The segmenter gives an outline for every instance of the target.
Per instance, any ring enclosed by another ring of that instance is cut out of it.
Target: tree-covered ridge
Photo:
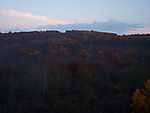
[[[71,31],[67,31],[63,33],[57,31],[35,32],[5,33],[0,33],[0,106],[0,110],[4,113],[132,113],[131,98],[134,91],[139,88],[139,89],[143,88],[143,83],[150,78],[150,69],[149,71],[150,63],[150,35],[125,35],[121,36],[113,33],[107,33],[92,31],[80,31],[75,30]]]

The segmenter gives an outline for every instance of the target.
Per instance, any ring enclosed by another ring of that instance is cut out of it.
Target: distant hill
[[[103,22],[87,23],[81,23],[73,24],[69,24],[51,25],[41,26],[37,27],[37,29],[42,30],[42,29],[49,30],[57,30],[62,31],[75,29],[82,30],[91,30],[107,32],[111,32],[120,34],[124,34],[128,33],[129,29],[142,28],[143,28],[143,25],[135,24],[130,24],[118,21],[112,20],[111,21]]]
[[[64,24],[48,25],[35,26],[37,25],[34,26],[36,27],[28,28],[29,27],[25,28],[14,27],[12,28],[0,28],[0,31],[3,32],[7,32],[11,31],[13,32],[18,31],[16,32],[21,31],[28,31],[26,32],[33,31],[50,30],[56,30],[60,31],[65,32],[65,30],[93,30],[97,31],[110,32],[121,34],[126,34],[132,29],[144,28],[144,26],[140,24],[134,24],[123,22],[118,21],[114,20],[110,20],[112,21],[101,22],[87,23],[80,23]]]

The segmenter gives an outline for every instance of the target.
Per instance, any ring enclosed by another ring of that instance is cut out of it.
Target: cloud
[[[124,34],[128,33],[129,29],[137,29],[143,27],[143,25],[135,24],[130,24],[125,22],[115,21],[117,20],[113,20],[105,22],[87,23],[82,23],[74,24],[58,25],[53,25],[39,26],[38,29],[41,30],[39,29],[53,30],[57,30],[61,31],[70,30],[76,29],[81,30],[93,30],[107,32],[112,32],[120,34]]]
[[[77,29],[80,30],[93,30],[107,32],[112,32],[120,34],[125,34],[130,33],[128,34],[139,33],[150,33],[150,27],[144,27],[143,25],[139,24],[133,24],[125,22],[114,20],[102,22],[88,23],[90,22],[85,21],[85,23],[83,23],[77,22],[79,23],[68,21],[64,21],[55,19],[51,19],[45,16],[36,15],[29,12],[22,12],[17,10],[11,9],[0,9],[0,32],[17,31],[23,31],[40,30],[44,29],[49,30],[57,30],[61,31]],[[77,24],[74,24],[75,23]]]
[[[55,19],[49,19],[48,17],[44,16],[35,15],[31,13],[27,12],[23,12],[12,9],[0,9],[0,30],[4,29],[3,30],[18,28],[33,28],[40,25],[46,25],[51,24],[49,25],[62,24],[67,24],[68,22]]]
[[[137,28],[129,29],[128,33],[131,34],[138,34],[136,33],[145,34],[150,34],[150,27],[146,26],[142,28]]]

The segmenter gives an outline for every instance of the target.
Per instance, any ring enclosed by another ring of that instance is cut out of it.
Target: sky
[[[118,25],[119,24],[123,24],[121,26],[125,25],[129,25],[129,29],[121,33],[150,33],[150,0],[0,0],[0,31],[6,31],[16,29],[31,29],[35,28],[39,26],[52,25],[56,25],[60,24],[64,25],[71,24],[83,24],[101,23],[101,25],[105,25],[105,24],[102,23],[107,23],[113,22],[113,26],[112,29]],[[117,24],[117,25],[114,24],[114,20]],[[106,28],[105,30],[107,31],[106,25],[104,27]],[[118,32],[117,30],[114,32]],[[108,30],[109,31],[111,32],[111,30]]]

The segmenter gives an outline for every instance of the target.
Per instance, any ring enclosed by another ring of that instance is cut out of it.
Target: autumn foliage
[[[150,113],[150,80],[148,80],[145,82],[145,86],[144,89],[136,89],[135,93],[134,91],[132,97],[132,99],[131,97],[132,102],[131,106],[133,110],[132,109],[132,113]]]

